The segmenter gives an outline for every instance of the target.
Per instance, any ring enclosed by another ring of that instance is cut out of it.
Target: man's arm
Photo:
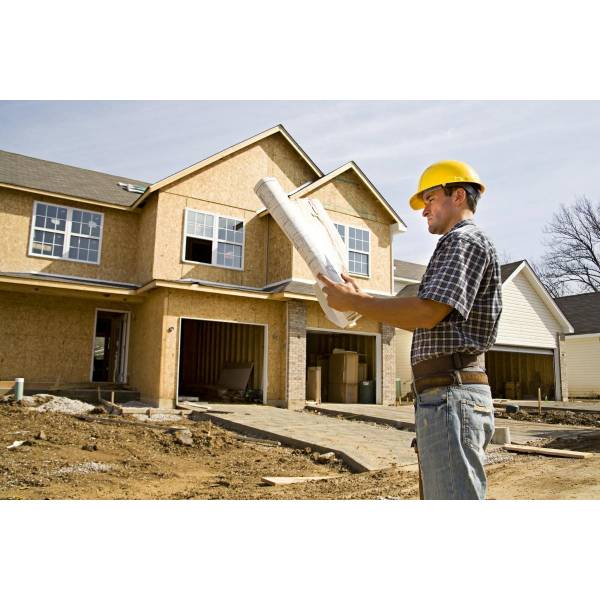
[[[361,291],[352,278],[342,275],[346,282],[345,284],[336,284],[322,274],[317,278],[325,285],[323,290],[327,297],[328,303],[332,308],[342,311],[355,311],[372,320],[389,324],[395,327],[411,331],[417,328],[431,329],[447,316],[453,310],[451,306],[431,300],[416,297],[404,298],[375,298]]]

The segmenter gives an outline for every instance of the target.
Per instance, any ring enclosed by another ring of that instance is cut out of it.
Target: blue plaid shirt
[[[458,223],[447,233],[440,238],[419,287],[418,297],[433,300],[450,306],[454,309],[439,323],[431,329],[419,328],[414,330],[411,354],[411,365],[424,360],[458,352],[469,353],[479,353],[487,351],[496,340],[499,319],[502,309],[500,268],[494,246],[484,232],[469,218]]]

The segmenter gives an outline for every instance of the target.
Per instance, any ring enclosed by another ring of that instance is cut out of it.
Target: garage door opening
[[[509,351],[493,351],[486,352],[486,367],[493,397],[520,400],[537,399],[540,387],[542,399],[555,400],[555,379],[553,350],[549,350],[532,353]]]
[[[373,335],[352,334],[318,331],[307,331],[307,346],[306,350],[307,362],[307,400],[316,400],[320,390],[320,402],[351,403],[374,403],[378,402],[377,340],[377,336]],[[319,375],[315,377],[314,367],[320,367]],[[345,353],[349,354],[345,357],[341,355]]]
[[[183,318],[181,322],[179,358],[178,401],[193,401],[266,403],[266,361],[265,357],[266,345],[266,326],[262,325],[233,323]]]

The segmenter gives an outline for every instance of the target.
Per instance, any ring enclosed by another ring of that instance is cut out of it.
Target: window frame
[[[183,263],[240,271],[244,271],[245,247],[246,220],[240,218],[211,212],[203,210],[186,207],[184,210],[184,215],[182,249],[181,259]],[[211,252],[211,263],[190,260],[185,257],[187,237],[204,240],[210,240],[212,241]],[[187,234],[188,216],[190,212],[199,213],[213,217],[213,233],[212,240],[208,237],[190,234]],[[219,218],[236,220],[242,222],[242,240],[241,244],[224,240],[219,240],[218,236],[219,224]],[[239,267],[222,265],[217,263],[218,245],[219,242],[241,246],[241,266]]]
[[[342,227],[344,231],[344,235],[342,239],[346,248],[347,254],[346,258],[348,262],[349,272],[350,275],[365,279],[370,279],[371,273],[371,249],[372,245],[371,240],[371,232],[369,229],[341,223],[334,223],[335,228]],[[359,231],[367,232],[368,236],[369,251],[365,252],[357,250],[351,250],[349,246],[349,228],[351,227]],[[367,274],[352,272],[350,269],[350,251],[365,255],[367,256]]]
[[[31,257],[52,260],[62,260],[84,264],[93,265],[101,265],[102,245],[104,230],[104,213],[83,208],[56,204],[40,200],[34,200],[32,212],[29,243],[28,248],[28,256]],[[97,261],[84,260],[68,257],[70,247],[71,235],[89,239],[97,239],[88,236],[72,233],[72,217],[74,209],[100,216],[100,234],[98,240],[98,257]],[[41,204],[67,210],[67,214],[64,231],[51,230],[36,227],[36,222],[37,206]],[[62,234],[64,236],[63,255],[58,256],[36,253],[33,252],[33,247],[35,232],[36,230],[45,231]]]

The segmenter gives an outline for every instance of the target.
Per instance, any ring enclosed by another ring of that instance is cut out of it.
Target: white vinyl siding
[[[410,383],[412,379],[412,371],[410,361],[410,352],[412,343],[413,333],[402,329],[396,329],[395,332],[396,356],[396,379],[400,379],[402,383],[402,393],[405,394],[410,387]]]
[[[556,348],[556,334],[563,331],[561,326],[537,292],[527,279],[525,272],[521,272],[510,281],[504,284],[502,292],[503,306],[496,343],[500,345],[526,346],[544,348]]]
[[[600,397],[600,334],[594,336],[581,338],[566,336],[564,347],[565,347],[568,389],[570,398],[581,397]]]
[[[187,208],[185,212],[183,251],[182,261],[215,266],[239,270],[243,270],[244,222],[238,219],[199,211]],[[194,259],[193,240],[202,240],[207,249],[199,249]]]
[[[30,255],[62,260],[95,264],[100,264],[100,258],[103,223],[103,214],[97,212],[36,201],[34,203],[29,251]]]
[[[357,275],[368,278],[370,274],[370,234],[369,230],[354,227],[335,223],[334,224],[346,246],[348,253],[347,257],[349,268],[349,273],[353,275]]]

